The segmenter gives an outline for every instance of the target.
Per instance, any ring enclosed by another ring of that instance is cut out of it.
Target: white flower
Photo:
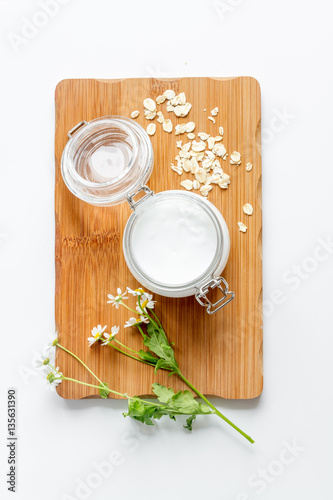
[[[58,373],[54,373],[54,371],[50,366],[46,366],[48,367],[44,370],[44,374],[46,378],[46,382],[48,387],[53,391],[54,391],[57,386],[62,382],[62,380],[61,376],[63,375],[62,372],[59,372],[59,367],[58,367],[54,370]]]
[[[119,326],[113,326],[111,329],[111,335],[105,332],[104,335],[104,336],[106,340],[103,341],[102,344],[104,346],[111,342],[115,337],[118,333],[120,328]]]
[[[141,296],[142,301],[147,301],[147,303],[145,307],[150,308],[148,309],[153,309],[156,302],[156,301],[151,300],[153,299],[153,295],[145,292],[145,294]]]
[[[146,292],[141,288],[133,290],[128,287],[127,286],[127,291],[134,296],[140,296],[144,294]]]
[[[142,323],[149,323],[149,319],[142,315],[141,314],[140,318],[135,318],[133,317],[128,320],[124,326],[125,328],[134,326],[139,325]]]
[[[146,309],[154,309],[154,304],[157,302],[152,300],[153,296],[154,295],[145,292],[140,298],[140,304],[143,310],[146,312]],[[140,314],[142,312],[140,307],[139,304],[139,300],[136,309]]]
[[[107,327],[106,324],[103,329],[100,324],[98,326],[93,328],[91,331],[92,337],[88,337],[89,346],[91,346],[96,342],[102,338],[103,333]]]
[[[57,345],[59,341],[58,342],[58,338],[55,338],[53,341],[48,344],[47,344],[46,348],[46,352],[51,351],[53,351],[56,346]]]
[[[49,364],[50,363],[50,359],[49,358],[41,357],[35,361],[34,366],[37,369],[39,369]]]
[[[125,297],[125,296],[127,292],[126,290],[122,295],[120,288],[117,288],[117,295],[115,296],[108,294],[108,298],[111,300],[107,301],[107,303],[112,303],[112,306],[115,306],[117,310],[120,304],[121,304],[123,300],[128,299],[128,297]]]

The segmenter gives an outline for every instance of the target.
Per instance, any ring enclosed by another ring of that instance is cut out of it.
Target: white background
[[[0,142],[0,208],[1,328],[0,483],[1,498],[13,498],[6,490],[5,475],[8,469],[6,443],[6,388],[16,387],[18,402],[18,482],[16,498],[24,500],[89,498],[103,500],[111,498],[144,499],[158,493],[160,500],[209,497],[221,500],[333,499],[333,486],[331,482],[333,433],[332,420],[332,330],[333,318],[332,291],[333,247],[322,243],[333,240],[332,194],[333,174],[330,151],[333,137],[332,112],[332,72],[333,10],[331,1],[289,0],[225,0],[216,5],[212,0],[160,1],[63,0],[58,12],[15,49],[13,33],[20,36],[26,19],[33,20],[41,9],[38,0],[0,0],[1,45]],[[219,408],[257,440],[253,446],[215,418],[199,419],[192,434],[182,428],[181,422],[161,421],[152,429],[120,416],[126,403],[110,401],[64,401],[48,390],[37,372],[32,369],[32,361],[54,334],[54,88],[62,78],[176,77],[185,76],[231,76],[249,75],[258,79],[262,88],[264,268],[264,363],[265,385],[263,394],[257,401],[215,401]],[[97,480],[94,462],[99,464],[117,451],[122,455],[121,463],[94,488],[77,490],[77,485]],[[293,455],[285,450],[295,442],[298,448]],[[267,474],[258,484],[258,474]]]

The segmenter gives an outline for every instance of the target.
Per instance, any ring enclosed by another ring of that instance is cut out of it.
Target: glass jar
[[[234,298],[234,293],[228,290],[228,283],[220,276],[226,265],[229,256],[230,244],[229,232],[225,221],[218,209],[206,199],[192,192],[177,190],[164,191],[156,194],[145,184],[151,173],[153,166],[153,152],[151,142],[145,130],[134,120],[117,116],[96,119],[89,122],[81,122],[68,133],[69,139],[62,156],[61,169],[64,181],[72,193],[85,202],[99,206],[112,206],[127,201],[133,211],[126,225],[123,238],[123,252],[128,267],[134,277],[147,289],[162,296],[173,297],[185,297],[193,295],[209,314],[215,313]],[[223,296],[213,304],[208,297],[209,292],[217,288]],[[133,198],[141,192],[145,194],[137,201]]]

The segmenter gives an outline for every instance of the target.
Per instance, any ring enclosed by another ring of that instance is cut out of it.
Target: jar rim
[[[229,251],[229,245],[226,245],[224,234],[224,230],[228,231],[226,224],[223,229],[221,225],[216,213],[217,211],[225,223],[223,218],[214,205],[197,194],[179,190],[169,190],[160,192],[150,197],[135,210],[129,219],[125,228],[123,239],[123,248],[125,259],[129,268],[132,273],[140,283],[145,283],[147,288],[158,293],[166,292],[168,294],[175,292],[183,292],[198,287],[209,278],[211,278],[219,267],[222,258],[228,257]],[[145,273],[140,265],[134,257],[131,238],[136,223],[143,212],[152,209],[155,204],[168,198],[171,199],[174,197],[190,199],[206,212],[213,223],[216,232],[217,240],[216,248],[214,256],[212,260],[204,271],[194,279],[185,283],[166,284],[153,279]]]

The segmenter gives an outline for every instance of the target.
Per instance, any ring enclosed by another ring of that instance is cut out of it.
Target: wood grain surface
[[[121,307],[117,310],[107,303],[107,293],[116,293],[116,288],[136,288],[138,284],[128,270],[122,252],[122,238],[125,225],[131,213],[128,203],[114,207],[101,208],[88,205],[73,196],[66,187],[61,176],[60,165],[62,153],[67,141],[67,132],[80,121],[108,115],[130,116],[131,111],[138,109],[141,113],[137,120],[145,129],[150,122],[144,118],[142,101],[147,97],[155,98],[169,88],[178,93],[184,91],[193,108],[185,119],[165,111],[165,103],[158,107],[175,124],[190,121],[197,123],[195,131],[218,135],[219,125],[224,127],[224,143],[229,154],[228,159],[222,162],[224,171],[231,176],[231,183],[228,190],[215,188],[208,197],[223,214],[230,231],[231,249],[229,261],[223,274],[236,297],[229,305],[213,316],[209,316],[194,298],[173,299],[156,296],[157,301],[156,310],[171,341],[175,342],[176,357],[183,373],[202,393],[232,399],[247,399],[256,397],[261,393],[263,384],[262,361],[262,252],[260,121],[261,113],[259,82],[249,76],[227,79],[205,78],[187,78],[167,80],[147,79],[100,80],[63,80],[56,87],[55,185],[56,248],[55,253],[56,272],[55,313],[59,340],[67,348],[73,351],[105,382],[114,390],[132,395],[152,395],[151,384],[155,381],[183,390],[184,384],[174,376],[170,378],[160,370],[156,376],[152,368],[130,359],[107,347],[96,345],[90,348],[87,339],[94,325],[121,325],[119,340],[135,348],[142,348],[142,340],[136,329],[122,328],[131,314]],[[177,153],[176,140],[182,139],[186,143],[186,136],[165,133],[155,119],[157,131],[151,138],[155,156],[153,173],[147,184],[156,192],[168,189],[181,189],[180,182],[192,174],[179,176],[169,168]],[[93,379],[78,362],[58,348],[56,364],[66,376],[91,383]],[[99,396],[97,390],[64,381],[58,388],[58,394],[65,398],[74,399]],[[229,163],[230,155],[235,149],[242,154],[242,164],[238,167]],[[215,105],[220,108],[215,125],[207,119]],[[254,214],[248,217],[241,209],[246,202],[254,206]],[[247,233],[240,233],[237,221],[243,221],[248,227]],[[253,163],[253,170],[247,173],[244,166],[248,161]],[[134,297],[127,302],[134,304]]]

